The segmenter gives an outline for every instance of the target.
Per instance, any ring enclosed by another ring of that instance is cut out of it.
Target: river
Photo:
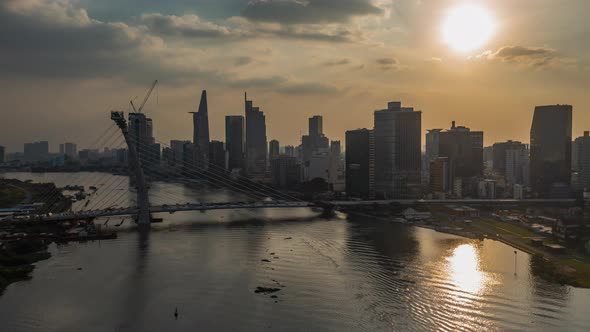
[[[513,247],[490,240],[478,241],[435,232],[431,230],[340,214],[330,220],[318,218],[316,212],[298,209],[164,214],[164,223],[153,226],[150,232],[140,232],[127,223],[120,227],[119,239],[113,240],[50,246],[51,258],[37,263],[31,280],[14,283],[0,297],[1,331],[251,331],[270,330],[293,331],[506,331],[587,331],[590,327],[590,290],[552,284],[533,276],[530,270],[530,256],[518,250],[515,272]],[[152,200],[163,199],[169,194],[184,195],[187,201],[217,201],[234,198],[231,193],[221,190],[196,190],[173,184],[154,183],[151,188]],[[38,181],[54,181],[60,186],[72,178],[71,174],[8,173],[0,176]],[[78,184],[101,186],[113,176],[102,175],[106,180],[81,175]],[[281,288],[275,296],[253,293],[257,286]],[[122,196],[132,199],[124,183]],[[176,307],[179,313],[178,320],[172,316]]]

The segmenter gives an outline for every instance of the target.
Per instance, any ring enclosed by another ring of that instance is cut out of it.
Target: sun
[[[479,49],[487,43],[493,35],[495,31],[495,21],[490,11],[483,7],[470,4],[465,4],[453,8],[449,11],[442,25],[442,35],[443,41],[456,51],[463,53]]]

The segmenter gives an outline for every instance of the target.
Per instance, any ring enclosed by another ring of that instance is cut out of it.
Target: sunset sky
[[[509,139],[528,141],[534,105],[571,103],[574,107],[574,137],[590,128],[590,25],[588,21],[590,1],[580,0],[184,0],[0,0],[0,78],[1,98],[0,145],[6,145],[9,151],[21,151],[24,141],[49,140],[53,151],[64,141],[79,142],[79,149],[87,146],[111,124],[108,112],[113,109],[128,110],[129,100],[137,96],[142,99],[152,81],[157,78],[160,84],[144,110],[155,121],[155,134],[160,141],[192,138],[192,122],[188,112],[196,110],[201,89],[208,90],[211,139],[224,140],[224,115],[243,114],[243,92],[247,90],[250,98],[266,113],[268,140],[277,139],[283,144],[299,144],[301,134],[307,132],[307,118],[315,114],[324,115],[324,131],[329,138],[343,140],[345,130],[372,126],[374,109],[386,107],[387,101],[398,100],[423,112],[421,128],[449,128],[451,121],[485,132],[486,144]],[[455,45],[444,38],[443,30],[453,12],[466,6],[479,9],[493,25],[489,38],[479,37],[480,20],[459,19],[460,23],[468,23],[472,29],[458,29],[476,33],[477,44],[474,49],[460,50],[456,46],[470,46],[454,37]]]

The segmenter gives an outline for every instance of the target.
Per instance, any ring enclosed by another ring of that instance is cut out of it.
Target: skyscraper
[[[267,144],[266,129],[265,116],[263,112],[259,110],[259,107],[254,107],[252,101],[247,99],[247,96],[245,92],[246,138],[246,170],[248,175],[253,176],[264,176],[266,172],[267,154]]]
[[[453,184],[456,178],[470,178],[483,176],[483,137],[484,133],[481,131],[472,131],[468,128],[463,126],[456,126],[453,120],[451,128],[440,133],[439,156],[449,158],[451,177]]]
[[[366,199],[370,199],[374,198],[374,166],[375,156],[373,131],[368,129],[351,130],[346,132],[345,167],[345,189],[348,196],[353,197],[358,197]]]
[[[572,105],[550,105],[548,106],[539,106],[535,108],[531,129],[530,142],[530,173],[532,190],[538,197],[567,197],[570,193],[572,133]]]
[[[49,159],[49,147],[47,141],[38,141],[40,142],[26,143],[24,145],[24,158],[27,162],[31,162],[46,161]]]
[[[160,158],[160,145],[155,143],[155,139],[153,136],[153,123],[152,119],[146,117],[144,113],[129,113],[128,117],[129,119],[129,137],[137,152],[142,165],[149,168],[158,166]]]
[[[0,163],[2,163],[6,162],[5,154],[6,152],[5,153],[5,148],[4,146],[0,146]]]
[[[575,140],[578,158],[577,159],[577,169],[579,174],[581,186],[587,190],[590,190],[590,131],[585,131],[583,137],[579,137]]]
[[[71,160],[76,159],[78,155],[77,150],[77,145],[73,143],[62,143],[64,144],[60,144],[60,154],[65,156],[69,159]]]
[[[225,119],[226,149],[228,156],[228,164],[227,168],[229,172],[235,169],[243,169],[245,165],[244,156],[245,137],[244,122],[244,116],[226,116]]]
[[[529,185],[529,148],[524,144],[520,145],[516,145],[510,148],[505,151],[505,163],[504,172],[505,178],[508,183],[512,185],[516,184],[520,184]]]
[[[330,147],[329,144],[329,140],[323,133],[323,117],[317,115],[309,118],[309,127],[308,129],[309,135],[302,136],[301,150],[302,152],[301,158],[304,164],[308,162],[314,154],[321,153],[326,153]]]
[[[493,168],[499,175],[506,176],[506,165],[507,151],[512,150],[523,150],[527,148],[523,143],[516,141],[508,140],[510,141],[497,143],[493,144]]]
[[[375,111],[374,116],[375,160],[375,193],[378,198],[392,198],[419,197],[421,186],[421,112],[409,107],[402,107],[400,102],[389,102],[387,109]]]
[[[444,194],[452,190],[452,183],[450,177],[450,165],[448,157],[438,157],[430,162],[430,188],[431,192],[439,194]]]
[[[209,145],[209,164],[214,172],[219,172],[226,169],[226,156],[224,147],[224,143],[220,141],[212,140]]]
[[[195,154],[196,154],[195,159],[199,168],[206,169],[208,166],[210,137],[209,136],[208,111],[207,97],[206,90],[203,90],[197,112],[189,112],[193,114],[193,142]]]
[[[269,143],[269,160],[271,160],[276,158],[279,156],[279,152],[280,148],[279,141],[275,140],[271,140]]]
[[[323,120],[322,116],[316,115],[310,118],[309,119],[309,136],[322,136],[323,134]]]

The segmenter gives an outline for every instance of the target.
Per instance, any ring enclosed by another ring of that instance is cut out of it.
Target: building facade
[[[534,113],[530,137],[530,174],[532,191],[538,197],[557,198],[570,196],[571,168],[572,128],[572,106],[566,105],[536,106]]]
[[[209,149],[210,139],[209,134],[208,111],[207,95],[206,90],[203,90],[197,112],[189,112],[193,114],[193,142],[196,166],[201,169],[208,169]]]
[[[245,137],[244,116],[226,116],[225,118],[226,152],[228,156],[227,169],[229,171],[236,169],[243,169],[245,166]]]
[[[266,130],[265,115],[258,107],[254,107],[252,101],[247,99],[247,95],[245,93],[245,107],[246,129],[246,171],[249,176],[261,177],[266,174],[267,156],[267,143]]]
[[[408,198],[421,196],[421,112],[412,110],[414,108],[402,107],[400,102],[390,102],[387,109],[375,111],[374,116],[375,162],[375,193],[377,198]]]
[[[351,130],[346,132],[345,151],[345,186],[346,194],[350,197],[357,197],[365,199],[373,199],[375,195],[374,190],[374,163],[375,159],[374,140],[374,134],[372,130],[366,129]]]

